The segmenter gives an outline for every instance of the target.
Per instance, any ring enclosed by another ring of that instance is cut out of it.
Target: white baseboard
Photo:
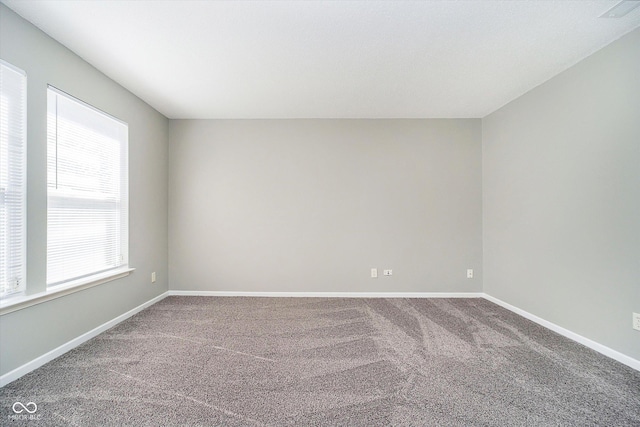
[[[197,291],[169,290],[167,295],[174,296],[205,296],[228,297],[234,296],[251,297],[302,297],[341,298],[481,298],[485,295],[480,292],[475,293],[453,292],[372,292],[252,292],[230,291]]]
[[[158,296],[113,319],[79,336],[33,360],[1,376],[0,377],[0,388],[30,372],[40,367],[67,352],[134,315],[146,308],[165,298],[169,294],[166,292]]]
[[[592,349],[604,355],[628,366],[636,370],[640,371],[640,361],[612,349],[596,342],[571,331],[514,306],[487,294],[484,294],[484,298],[540,325],[555,332]]]

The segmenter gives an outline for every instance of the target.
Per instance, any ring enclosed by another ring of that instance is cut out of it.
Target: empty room
[[[0,425],[92,426],[640,426],[640,1],[497,1],[382,1],[0,0]]]

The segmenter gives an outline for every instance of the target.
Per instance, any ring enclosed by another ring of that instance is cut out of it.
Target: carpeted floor
[[[319,298],[169,297],[39,369],[0,389],[2,425],[119,426],[243,426],[247,425],[418,426],[640,426],[640,373],[556,334],[483,299],[331,299]],[[11,407],[15,401],[37,403],[38,421],[11,420]]]

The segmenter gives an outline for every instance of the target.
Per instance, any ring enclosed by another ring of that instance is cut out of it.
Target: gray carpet
[[[415,426],[640,426],[640,373],[482,299],[370,299],[169,297],[72,351],[1,389],[1,425],[120,426],[247,426],[252,425]],[[10,420],[15,402],[36,402],[38,421]]]

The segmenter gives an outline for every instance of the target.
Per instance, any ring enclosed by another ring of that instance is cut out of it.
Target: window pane
[[[127,125],[50,87],[48,97],[48,210],[47,282],[49,286],[127,265],[128,205],[127,174],[128,129]]]
[[[26,184],[25,180],[26,172],[26,77],[25,73],[4,62],[0,62],[0,297],[2,297],[24,291],[26,279],[25,264],[25,194]]]

